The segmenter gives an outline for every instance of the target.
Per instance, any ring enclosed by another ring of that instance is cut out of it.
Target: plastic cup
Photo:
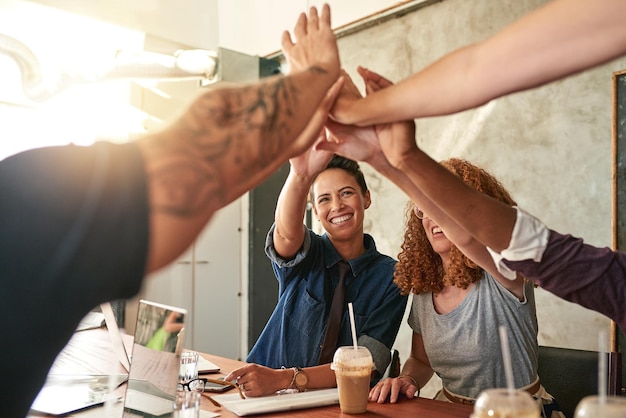
[[[540,418],[540,415],[538,403],[525,391],[519,390],[510,391],[509,389],[489,389],[480,393],[474,405],[474,410],[470,418]]]
[[[588,396],[582,399],[577,405],[575,413],[575,418],[626,418],[626,398],[619,396],[605,396],[602,401],[599,396]]]
[[[367,408],[370,385],[371,375],[374,365],[371,354],[366,347],[344,346],[346,347],[340,347],[336,350],[331,367],[335,372],[339,396],[339,401],[341,412],[348,414],[358,414],[366,412]]]
[[[194,379],[198,379],[198,369],[199,353],[194,351],[185,351],[180,354],[179,361],[179,376],[178,378],[180,383],[186,383]]]
[[[199,418],[200,408],[201,393],[193,391],[179,391],[176,395],[173,407],[173,418]]]

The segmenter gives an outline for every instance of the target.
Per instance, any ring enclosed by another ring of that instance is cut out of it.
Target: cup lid
[[[520,414],[531,414],[536,413],[537,418],[539,417],[539,412],[538,405],[526,391],[520,390],[512,390],[500,388],[501,389],[488,389],[481,392],[474,405],[474,412],[473,416],[482,417],[494,417],[523,416]]]
[[[343,346],[338,348],[335,352],[331,366],[331,369],[336,370],[339,368],[356,368],[369,367],[374,368],[373,359],[371,353],[366,347],[360,346],[356,347],[352,346]]]

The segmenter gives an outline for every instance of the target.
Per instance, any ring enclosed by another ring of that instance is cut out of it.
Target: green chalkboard
[[[613,215],[614,231],[613,244],[616,250],[626,251],[626,70],[613,73],[613,143],[614,165],[613,173],[614,175],[614,217]],[[626,353],[626,338],[622,332],[614,325],[617,347],[613,347],[622,354]],[[626,376],[626,362],[622,362],[622,376]],[[621,384],[621,392],[625,395],[625,389],[623,384]],[[618,384],[622,383],[620,378]]]
[[[626,71],[616,72],[613,77],[614,83],[614,96],[613,121],[614,125],[613,129],[614,141],[615,164],[614,168],[615,182],[615,230],[616,236],[614,242],[615,248],[626,252]]]

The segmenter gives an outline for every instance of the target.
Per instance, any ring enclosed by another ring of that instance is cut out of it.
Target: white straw
[[[352,302],[348,303],[349,314],[351,327],[352,336],[354,349],[356,350],[358,345],[357,344],[357,340],[355,323],[354,316],[353,307]]]
[[[606,400],[607,390],[607,351],[608,353],[607,335],[605,330],[601,329],[599,332],[599,341],[598,364],[598,389],[599,403],[604,404]]]
[[[508,339],[505,327],[503,326],[499,326],[500,341],[501,345],[501,350],[504,363],[507,386],[510,392],[514,392],[515,388],[510,355]]]

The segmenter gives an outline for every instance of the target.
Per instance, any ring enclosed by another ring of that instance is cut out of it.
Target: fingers
[[[342,89],[344,85],[346,78],[342,75],[335,81],[333,85],[329,88],[323,101],[323,106],[327,111],[331,108]]]
[[[307,27],[308,21],[307,17],[305,13],[301,13],[298,19],[294,28],[294,34],[296,38],[296,43],[300,40],[305,37],[308,32]]]
[[[376,385],[370,392],[369,400],[373,402],[381,403],[385,403],[387,401],[389,392],[389,386],[388,381],[383,381]]]
[[[331,24],[331,16],[330,7],[328,3],[326,3],[322,6],[322,10],[320,20],[321,24],[330,28]]]
[[[237,379],[240,375],[242,372],[242,368],[240,368],[232,371],[224,377],[224,380],[229,381],[233,381]]]
[[[377,91],[383,88],[393,85],[393,82],[382,76],[370,70],[360,66],[357,69],[357,71],[364,81],[366,88],[372,91]]]
[[[303,131],[293,143],[289,150],[292,157],[300,154],[310,147],[320,135],[320,133],[327,119],[329,110],[333,105],[343,86],[343,79],[341,76],[329,89],[316,111]]]
[[[398,399],[400,391],[400,383],[398,379],[394,378],[388,378],[381,381],[375,386],[371,390],[369,396],[369,401],[380,403],[384,403],[388,401],[391,403],[396,403]]]
[[[281,45],[283,52],[287,55],[289,52],[294,46],[294,42],[293,42],[290,34],[289,31],[284,31],[282,35],[281,41]]]
[[[345,86],[344,90],[345,92],[350,94],[355,97],[360,98],[362,97],[360,92],[358,88],[354,83],[351,77],[344,71],[346,70],[341,70],[341,73],[345,80],[344,85]]]
[[[319,30],[319,20],[318,16],[317,9],[316,7],[311,7],[309,11],[308,24],[308,28],[307,26],[308,33],[311,33],[315,31]]]
[[[281,45],[291,72],[295,73],[309,69],[315,68],[330,79],[336,79],[340,65],[338,49],[335,36],[330,23],[330,8],[327,4],[322,7],[320,15],[316,7],[310,7],[308,13],[301,13],[292,31],[292,37],[287,34],[282,35]]]

